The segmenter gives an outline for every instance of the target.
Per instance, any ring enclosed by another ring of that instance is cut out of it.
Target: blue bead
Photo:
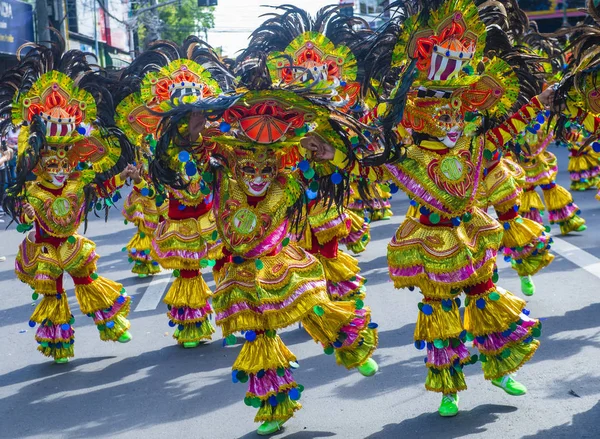
[[[245,339],[250,342],[254,341],[256,339],[257,335],[255,331],[250,330],[245,333]]]
[[[344,87],[344,85],[345,87],[347,83],[345,82],[347,81],[340,81],[340,86]]]
[[[191,177],[197,174],[197,168],[194,162],[187,162],[185,166],[185,169],[186,175]]]
[[[70,325],[67,323],[65,323],[61,325],[61,329],[64,331],[68,331],[70,329]]]
[[[140,190],[141,195],[146,196],[150,195],[148,194],[150,193],[148,188],[145,187]]]
[[[33,328],[34,327],[36,326],[36,322],[35,321],[31,321],[30,319],[29,324],[29,326]]]
[[[453,303],[452,299],[445,299],[441,301],[443,307],[450,308],[451,308]]]
[[[415,206],[417,206],[418,202],[417,204],[416,200],[412,199],[410,201],[410,205],[414,207]]]
[[[458,308],[459,306],[459,309],[461,305],[461,301],[460,298],[457,297],[455,300],[455,302]]]
[[[486,339],[486,337],[484,336],[480,336],[476,337],[476,339],[479,344],[481,344],[485,343]]]
[[[265,373],[266,373],[264,369],[262,369],[258,371],[257,376],[259,379],[264,377]]]
[[[512,334],[512,330],[510,328],[505,331],[501,333],[504,337],[508,337]]]
[[[333,173],[330,178],[331,178],[332,183],[336,185],[340,184],[342,181],[342,175],[337,172],[335,173]]]
[[[115,322],[114,321],[110,321],[106,323],[106,327],[109,328],[109,329],[114,327],[115,326]]]
[[[453,226],[458,227],[461,223],[461,222],[460,218],[456,217],[451,219]]]
[[[419,211],[421,214],[426,216],[430,214],[430,211],[425,206],[421,206],[419,210]]]
[[[317,192],[314,192],[309,189],[306,190],[306,195],[309,200],[314,200],[317,196]]]
[[[425,342],[422,340],[418,340],[414,342],[414,344],[415,348],[419,350],[423,350],[425,347]]]
[[[182,308],[178,308],[177,311],[178,314],[180,315],[184,314],[185,310]]]
[[[225,133],[230,131],[231,127],[232,126],[228,123],[224,121],[222,123],[221,121],[219,128],[221,132]]]
[[[503,225],[503,227],[505,230],[509,230],[510,228],[510,224],[507,222],[506,221]]]
[[[341,348],[343,344],[340,341],[336,340],[336,341],[332,343],[335,348]]]
[[[63,343],[61,342],[57,342],[55,345],[55,346],[57,349],[61,349],[63,347]]]
[[[182,204],[179,204],[178,206],[178,210],[182,211],[185,210],[186,206]]]
[[[184,325],[183,324],[179,324],[178,326],[178,330],[181,331],[185,329]]]
[[[396,184],[392,183],[389,187],[390,187],[390,192],[393,194],[397,193],[399,190],[398,186]]]
[[[594,142],[592,143],[592,147],[595,153],[600,153],[600,142]]]
[[[541,124],[545,122],[545,118],[543,114],[540,113],[536,118],[536,121]]]
[[[182,151],[178,154],[178,158],[180,162],[185,163],[183,162],[187,162],[190,160],[190,156],[188,152],[186,151]]]
[[[232,370],[231,377],[234,384],[239,382],[237,375],[238,371],[236,370]],[[224,346],[225,344],[225,339],[224,341]]]
[[[476,302],[476,304],[477,308],[482,309],[484,309],[486,305],[486,303],[484,299],[483,298],[479,298]]]
[[[526,309],[523,309],[522,313],[525,315],[529,316],[530,314],[530,310]]]
[[[116,300],[117,303],[121,304],[125,302],[126,300],[126,299],[123,295],[119,296]]]
[[[430,315],[433,313],[433,309],[431,305],[427,304],[424,304],[421,309],[422,313],[426,315]]]
[[[86,128],[81,126],[77,128],[77,132],[81,135],[85,135],[86,133]]]
[[[373,322],[372,322],[367,325],[369,329],[374,329],[378,328],[378,324]]]
[[[310,168],[310,164],[307,160],[303,160],[299,162],[298,166],[301,171],[304,172],[308,171]]]
[[[300,393],[298,389],[296,388],[292,388],[288,393],[289,398],[294,401],[300,399]]]
[[[275,395],[273,395],[268,398],[268,400],[269,404],[273,407],[275,407],[279,404],[278,403],[277,399]]]
[[[426,364],[428,362],[428,358],[426,357],[424,357],[424,363]]]
[[[57,300],[59,300],[63,297],[62,296],[61,294],[57,294],[56,297]]]
[[[239,264],[243,263],[246,260],[243,257],[239,256],[234,256],[232,259],[234,263]]]
[[[429,342],[427,342],[427,350],[431,351],[431,349],[432,351],[434,347],[433,343]]]

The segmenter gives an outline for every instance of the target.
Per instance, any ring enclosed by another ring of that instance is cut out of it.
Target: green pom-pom
[[[439,339],[435,339],[433,344],[434,344],[435,347],[439,349],[443,349],[445,347],[444,342],[444,340]]]
[[[232,346],[230,345],[234,345],[237,343],[237,339],[235,335],[231,334],[226,337],[226,344]]]
[[[491,160],[493,157],[493,152],[487,149],[486,148],[483,152],[483,155],[486,160]]]
[[[313,308],[314,313],[318,316],[323,316],[324,314],[324,310],[321,306],[317,305],[316,304]]]
[[[332,355],[334,352],[334,348],[330,345],[325,348],[324,349],[324,353],[327,355]]]
[[[180,270],[176,269],[173,272],[173,276],[177,278],[180,277]]]
[[[215,229],[211,235],[211,239],[214,241],[217,240],[218,236],[218,233]]]
[[[537,328],[533,328],[532,333],[533,336],[537,338],[541,336],[541,331],[539,327],[535,327]]]
[[[275,330],[268,330],[264,333],[270,338],[275,338],[277,334]]]
[[[205,182],[209,183],[213,181],[214,177],[214,175],[210,172],[205,172],[202,174],[202,178]]]
[[[122,252],[126,252],[127,251],[127,247],[123,247],[121,250]]]
[[[433,224],[438,224],[440,221],[440,215],[436,213],[431,213],[429,216],[429,221]]]
[[[313,168],[309,168],[308,170],[303,173],[303,174],[306,179],[310,179],[314,177],[315,173],[314,169]]]
[[[245,397],[244,400],[245,405],[250,407],[251,405],[252,407],[252,398],[249,397]]]
[[[479,360],[483,363],[487,362],[487,356],[485,354],[481,353],[479,356]]]
[[[282,245],[284,246],[287,246],[289,244],[290,240],[287,236],[286,239],[285,237],[282,241]]]
[[[507,359],[511,354],[511,350],[507,348],[501,352],[501,356],[503,359]]]
[[[500,300],[501,296],[497,292],[493,292],[488,295],[489,299],[493,301],[497,301]]]
[[[95,272],[91,274],[90,277],[90,278],[94,280],[98,279],[98,277],[99,277],[97,273],[96,274]]]
[[[39,294],[35,292],[32,295],[32,299],[35,300],[37,300],[39,298]]]
[[[207,186],[206,186],[201,189],[201,193],[204,195],[209,195],[211,191],[211,189]]]
[[[364,304],[363,300],[359,299],[357,299],[355,303],[355,306],[357,310],[359,310],[363,309],[364,305]]]
[[[144,232],[140,232],[139,236],[141,237],[139,238],[143,238],[142,239],[146,237],[146,234]]]
[[[74,244],[76,242],[76,238],[74,236],[70,236],[67,238],[67,242],[70,244]]]
[[[468,332],[467,331],[466,336],[467,341],[473,341],[475,337],[474,336],[472,333]]]
[[[544,226],[545,232],[549,233],[551,231],[551,227],[550,226],[546,226],[545,227]]]
[[[206,268],[208,265],[208,261],[205,259],[201,259],[200,262],[200,267],[202,268]]]
[[[207,263],[209,267],[214,267],[216,265],[216,261],[211,259],[209,259],[208,258]]]
[[[100,331],[104,331],[105,329],[105,325],[101,324],[99,325],[97,325],[97,329]]]
[[[494,273],[492,276],[492,281],[495,283],[497,283],[499,279],[499,277],[498,273]]]
[[[279,377],[283,377],[284,376],[286,371],[285,368],[281,367],[278,367],[276,371],[276,372]]]
[[[128,224],[128,220],[126,218],[124,221],[125,226],[126,225]]]
[[[309,189],[313,192],[317,192],[319,189],[319,185],[318,181],[312,181],[309,185]]]
[[[75,318],[73,317],[71,317],[70,321],[69,319],[69,324],[72,325],[75,323]]]
[[[264,264],[261,260],[257,259],[255,262],[255,267],[259,270],[263,269],[264,268]]]
[[[255,397],[251,399],[251,406],[254,408],[259,408],[262,406],[262,402],[260,398],[256,397]]]
[[[463,216],[462,218],[463,222],[469,222],[472,218],[472,214],[470,212],[466,212]]]

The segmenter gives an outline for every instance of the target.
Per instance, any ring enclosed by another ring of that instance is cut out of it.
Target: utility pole
[[[564,27],[568,27],[569,25],[567,11],[568,4],[567,6],[568,1],[566,0],[562,0],[562,4],[563,20],[562,26]]]
[[[47,5],[46,0],[36,0],[35,3],[36,18],[37,40],[44,43],[49,44],[51,40],[49,28],[48,13],[48,9]]]

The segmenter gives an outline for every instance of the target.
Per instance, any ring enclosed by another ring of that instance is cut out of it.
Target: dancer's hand
[[[554,112],[560,113],[565,109],[565,105],[558,106],[555,102],[556,86],[549,86],[541,93],[537,97],[541,104],[547,108]]]
[[[134,167],[132,165],[132,168],[130,172],[130,178],[137,184],[141,183],[142,179],[141,177],[142,171],[142,165],[141,163]]]
[[[190,142],[195,142],[198,138],[200,134],[204,129],[206,124],[206,118],[204,114],[200,112],[193,112],[190,114],[188,126],[189,138]]]
[[[31,204],[27,203],[24,203],[22,207],[23,211],[30,219],[34,219],[35,217],[35,211]]]
[[[312,152],[314,158],[321,161],[332,160],[335,154],[335,148],[320,137],[316,135],[309,134],[300,141],[302,147],[307,150]]]

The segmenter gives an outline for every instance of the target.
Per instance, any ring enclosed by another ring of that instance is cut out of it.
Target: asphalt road
[[[599,438],[600,411],[600,204],[590,191],[574,195],[588,223],[588,232],[559,238],[553,248],[559,253],[551,267],[535,277],[538,292],[528,300],[532,315],[545,319],[542,344],[534,359],[518,373],[518,379],[527,385],[530,393],[522,397],[510,397],[484,380],[479,365],[466,367],[468,390],[461,393],[460,415],[452,419],[438,417],[439,396],[424,390],[423,352],[414,349],[412,338],[420,294],[406,290],[394,290],[387,277],[386,246],[408,205],[403,195],[393,201],[395,216],[392,220],[373,224],[373,241],[359,259],[363,272],[369,280],[367,301],[380,328],[380,346],[375,356],[382,369],[371,379],[339,367],[299,328],[289,328],[281,336],[298,357],[301,367],[294,375],[306,388],[301,401],[304,406],[277,437],[300,439],[325,438]],[[92,220],[87,235],[98,244],[100,273],[123,283],[134,298],[131,316],[133,341],[126,345],[101,342],[91,319],[81,315],[74,301],[71,282],[66,283],[76,321],[77,336],[76,357],[68,365],[55,365],[35,351],[34,332],[27,324],[33,309],[30,288],[17,280],[12,270],[17,246],[23,237],[12,228],[0,231],[0,254],[8,257],[0,266],[0,438],[160,438],[171,437],[221,439],[255,436],[254,410],[243,405],[244,385],[231,383],[230,368],[242,345],[222,347],[219,330],[211,343],[189,351],[178,347],[171,337],[161,297],[170,280],[168,273],[151,280],[132,277],[126,254],[120,251],[134,231],[115,211],[108,222]],[[500,263],[500,286],[520,294],[518,277],[504,262]],[[560,158],[559,184],[568,185],[566,150],[551,148]]]

